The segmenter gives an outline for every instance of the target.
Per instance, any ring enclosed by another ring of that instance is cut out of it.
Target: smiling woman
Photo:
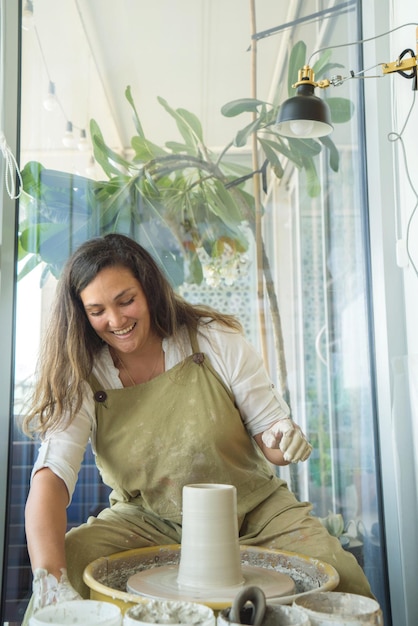
[[[133,240],[118,233],[87,241],[75,251],[64,267],[44,342],[38,382],[24,424],[27,433],[39,433],[44,440],[35,463],[26,508],[26,531],[34,581],[32,602],[26,614],[26,621],[34,609],[62,600],[67,591],[88,599],[90,593],[83,579],[83,571],[93,560],[123,550],[161,544],[182,543],[182,491],[190,481],[233,485],[237,491],[237,528],[240,542],[300,552],[329,563],[339,572],[339,590],[372,596],[369,584],[357,562],[311,513],[311,504],[299,502],[272,470],[272,464],[279,466],[306,461],[313,450],[299,426],[289,416],[289,409],[280,394],[276,392],[257,353],[245,339],[238,320],[208,307],[192,305],[177,295],[149,254]],[[74,491],[82,454],[90,437],[103,481],[113,489],[109,507],[65,534],[65,511]],[[115,367],[121,360],[129,363],[131,380],[125,385],[124,374]],[[166,357],[164,363],[160,361],[161,343]],[[158,362],[162,371],[153,373]],[[133,375],[139,372],[139,384]]]

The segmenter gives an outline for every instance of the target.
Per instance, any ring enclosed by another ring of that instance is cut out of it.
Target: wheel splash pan
[[[150,599],[126,591],[128,579],[136,573],[148,569],[180,564],[180,544],[172,544],[130,550],[99,558],[87,566],[83,575],[83,580],[90,590],[90,599],[112,602],[120,607],[123,612],[134,605]],[[269,600],[269,604],[292,604],[296,598],[313,592],[334,590],[339,582],[339,576],[335,568],[325,562],[297,553],[242,545],[240,548],[242,565],[247,565],[269,569],[289,575],[295,583],[295,594],[283,596]],[[202,602],[217,612],[228,607],[231,603],[219,602],[206,602]]]

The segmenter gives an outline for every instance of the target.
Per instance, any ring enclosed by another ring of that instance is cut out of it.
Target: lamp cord
[[[4,133],[0,130],[0,149],[6,164],[4,177],[6,190],[11,200],[15,200],[19,198],[21,194],[23,186],[23,182],[20,170],[15,157],[11,149],[7,143]],[[18,178],[18,185],[16,190],[15,173]]]
[[[418,268],[413,259],[410,248],[410,238],[411,226],[418,209],[418,192],[415,187],[411,177],[410,171],[408,167],[408,163],[403,136],[416,102],[416,92],[414,89],[412,102],[402,127],[399,132],[392,131],[388,133],[387,138],[390,142],[394,142],[399,141],[402,153],[404,168],[407,180],[411,190],[416,200],[415,204],[409,216],[406,227],[406,254],[416,276],[418,276]]]
[[[311,65],[311,61],[313,56],[329,49],[333,49],[366,43],[377,39],[381,37],[386,36],[402,28],[409,26],[418,26],[418,23],[406,23],[378,35],[368,38],[352,42],[345,43],[341,44],[327,46],[316,50],[311,54],[309,58],[308,65]]]
[[[411,71],[409,74],[404,71],[400,70],[399,69],[397,73],[398,73],[403,77],[407,79],[414,79],[413,90],[417,90],[417,68],[416,66],[411,69]],[[416,57],[415,52],[411,49],[410,48],[403,50],[403,51],[399,56],[399,60],[403,59],[403,58],[406,54],[410,54],[412,59]]]

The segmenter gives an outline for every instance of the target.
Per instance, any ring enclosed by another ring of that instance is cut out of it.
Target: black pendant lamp
[[[307,65],[298,73],[303,75],[299,77],[299,81],[293,86],[296,87],[296,95],[285,101],[280,107],[276,125],[276,129],[279,134],[287,137],[302,138],[309,138],[322,137],[330,134],[333,130],[330,111],[326,102],[322,99],[314,95],[314,88],[319,84],[313,82],[313,72]]]

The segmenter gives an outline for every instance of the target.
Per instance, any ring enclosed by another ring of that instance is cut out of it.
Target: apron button
[[[201,365],[204,361],[205,357],[203,353],[195,353],[193,356],[193,360],[195,364]]]
[[[100,390],[100,391],[95,392],[94,397],[94,399],[98,402],[105,402],[106,398],[107,400],[107,395],[105,391]]]

